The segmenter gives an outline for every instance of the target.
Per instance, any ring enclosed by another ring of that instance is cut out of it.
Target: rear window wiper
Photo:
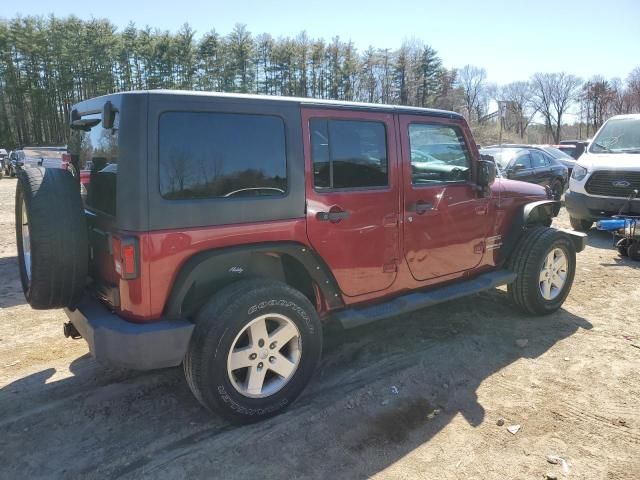
[[[100,123],[101,119],[92,118],[88,119],[78,119],[71,121],[70,128],[79,130],[88,131],[93,127]]]

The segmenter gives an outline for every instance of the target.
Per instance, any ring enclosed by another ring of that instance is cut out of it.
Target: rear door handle
[[[412,207],[411,210],[418,214],[420,214],[433,209],[433,204],[431,203],[421,201],[417,201]]]
[[[350,215],[350,213],[346,211],[331,211],[329,212],[318,212],[316,215],[317,220],[322,221],[338,222],[339,221],[348,218]]]

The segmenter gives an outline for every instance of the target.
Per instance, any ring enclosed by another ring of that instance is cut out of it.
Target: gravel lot
[[[576,281],[564,309],[546,318],[531,318],[515,313],[499,290],[342,333],[336,326],[326,329],[324,358],[312,384],[286,414],[256,425],[236,428],[207,413],[190,394],[179,368],[147,373],[112,369],[97,364],[88,354],[85,342],[65,339],[62,334],[63,312],[31,310],[24,302],[18,279],[13,218],[15,179],[0,179],[0,478],[313,478],[540,479],[548,474],[577,479],[640,479],[640,263],[618,258],[607,235],[592,230],[587,250],[579,255]],[[567,227],[568,219],[563,211],[556,224]],[[508,433],[507,426],[521,425],[517,434]],[[548,462],[548,455],[560,456],[556,464]]]

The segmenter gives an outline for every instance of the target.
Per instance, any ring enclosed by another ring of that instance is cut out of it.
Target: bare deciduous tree
[[[538,110],[533,100],[533,92],[529,82],[521,81],[516,81],[508,84],[499,89],[501,100],[508,102],[508,112],[514,120],[516,131],[521,138],[524,138],[527,129],[533,120]]]
[[[633,108],[633,97],[629,89],[626,89],[621,79],[616,77],[611,80],[612,99],[611,104],[611,114],[616,115],[631,113]]]
[[[470,65],[466,65],[458,71],[457,77],[458,85],[462,92],[467,120],[471,122],[473,115],[477,117],[477,113],[480,108],[479,106],[483,98],[484,92],[486,85],[486,78],[487,74],[485,69]]]
[[[633,111],[634,110],[640,112],[640,66],[634,69],[627,77],[627,84]]]
[[[552,134],[554,144],[560,141],[563,116],[578,97],[580,90],[581,80],[576,76],[562,72],[563,73],[537,73],[531,78],[531,83],[534,105],[543,116],[545,120],[546,129]]]

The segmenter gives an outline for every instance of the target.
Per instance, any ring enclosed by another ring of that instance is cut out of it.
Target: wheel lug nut
[[[252,353],[251,355],[250,353],[249,359],[251,360],[255,360],[257,358],[257,354],[256,353]]]
[[[269,357],[269,362],[273,364],[274,362],[275,364],[276,358],[274,356],[270,356],[272,357]]]
[[[263,364],[261,361],[257,366],[257,367],[259,370],[263,368]]]
[[[265,343],[266,342],[262,339],[261,338],[258,342],[258,346],[261,347],[263,347]]]
[[[275,349],[276,347],[276,342],[272,342],[269,347],[271,349]]]

